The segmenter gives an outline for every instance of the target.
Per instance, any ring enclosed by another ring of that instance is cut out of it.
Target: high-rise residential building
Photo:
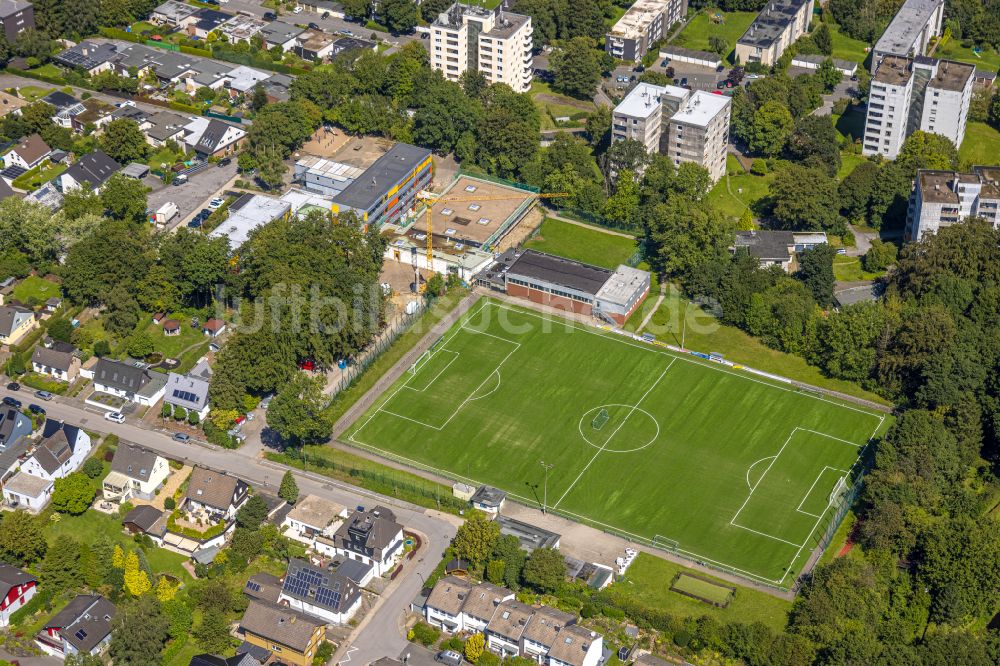
[[[707,168],[714,183],[724,176],[731,114],[731,100],[728,96],[672,86],[660,86],[639,82],[614,110],[612,124],[612,141],[631,139],[641,142],[649,153],[659,152],[668,156],[677,165],[683,162],[695,163]]]
[[[905,237],[906,242],[921,240],[925,234],[934,234],[942,227],[957,224],[971,217],[979,217],[989,222],[996,228],[1000,228],[1000,166],[974,166],[971,173],[961,173],[949,171],[925,170],[918,171],[908,207]]]
[[[684,19],[688,8],[688,0],[637,0],[616,23],[606,35],[605,44],[606,51],[615,58],[628,61],[639,61],[645,56],[650,47],[665,36],[670,26]]]
[[[448,80],[457,81],[466,70],[480,71],[490,83],[506,83],[516,92],[527,92],[530,88],[533,76],[533,51],[531,17],[504,11],[502,2],[495,10],[457,3],[440,14],[431,26],[430,61],[433,69],[441,71]]]
[[[884,57],[891,55],[908,58],[924,55],[932,37],[941,34],[943,22],[945,0],[906,0],[875,45],[874,50],[873,63],[876,67]]]
[[[808,32],[814,4],[814,0],[770,0],[760,12],[738,41],[735,50],[736,61],[741,64],[758,63],[767,66],[773,66],[788,47],[800,37]]]
[[[22,31],[35,27],[33,4],[24,0],[0,0],[0,26],[2,26],[2,33],[8,42],[13,43]]]
[[[895,160],[907,136],[919,130],[946,136],[959,148],[964,138],[968,113],[971,101],[975,67],[969,64],[918,56],[912,59],[886,55],[877,67],[871,83],[862,154],[869,156],[877,154]]]

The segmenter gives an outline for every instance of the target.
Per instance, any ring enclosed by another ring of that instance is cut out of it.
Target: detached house
[[[3,157],[4,167],[18,166],[24,169],[29,170],[41,164],[50,154],[51,150],[40,135],[36,133],[24,138]]]
[[[190,513],[205,513],[213,520],[231,520],[249,495],[249,486],[241,480],[232,476],[197,466],[193,468],[189,479],[184,508]]]
[[[80,359],[70,352],[59,350],[55,348],[37,347],[32,356],[32,371],[66,382],[73,382],[78,375],[81,365]]]
[[[342,506],[317,496],[309,495],[298,500],[295,505],[285,517],[281,526],[285,535],[295,540],[312,547],[318,537],[325,537],[330,540],[348,515],[346,509]]]
[[[329,623],[346,624],[354,615],[361,605],[362,597],[360,586],[349,576],[338,568],[332,571],[318,567],[299,559],[292,559],[289,563],[278,602]],[[358,562],[349,562],[345,564],[358,565]]]
[[[149,500],[153,499],[157,490],[163,485],[169,475],[169,464],[165,458],[149,450],[130,443],[123,443],[116,449],[111,465],[111,470],[103,482],[103,496],[105,500],[121,502],[134,498]]]
[[[31,419],[12,406],[4,405],[0,409],[0,451],[4,450],[19,439],[31,435],[33,428]]]
[[[11,345],[17,344],[27,333],[37,327],[38,323],[32,310],[16,305],[0,306],[0,344]]]
[[[403,547],[403,527],[397,522],[393,513],[385,507],[379,506],[368,512],[356,511],[350,517],[336,532],[333,540],[336,554],[373,566],[375,576],[380,576],[390,571]]]
[[[20,470],[4,485],[3,492],[5,502],[10,506],[21,507],[33,512],[40,511],[50,500],[56,479],[65,477],[80,467],[93,448],[90,436],[82,429],[52,420],[46,422],[42,440],[35,449],[34,453],[21,465]]]
[[[37,591],[37,580],[34,576],[6,563],[0,563],[0,626],[4,627],[9,625],[11,615],[27,603]]]
[[[167,379],[163,374],[150,372],[146,366],[139,364],[130,364],[101,357],[94,368],[93,382],[96,391],[105,393],[150,407],[160,400],[164,393]]]
[[[82,157],[57,178],[57,184],[60,191],[64,193],[74,189],[86,186],[95,193],[99,193],[109,178],[122,169],[122,166],[102,151],[97,150]]]
[[[196,412],[202,420],[207,416],[209,411],[208,389],[212,372],[206,361],[202,360],[186,376],[171,372],[168,376],[164,398],[164,403],[176,407],[180,407],[190,412]]]
[[[50,619],[36,636],[35,641],[46,654],[62,658],[72,655],[96,655],[102,652],[110,641],[112,622],[116,614],[116,607],[101,595],[78,595],[65,608]]]
[[[200,118],[194,118],[185,128],[188,133],[183,141],[202,158],[219,157],[235,153],[240,147],[246,134],[244,130],[216,119]]]
[[[240,623],[239,630],[248,644],[270,651],[276,662],[299,666],[310,666],[318,648],[326,638],[325,623],[293,610],[255,600],[250,602]]]

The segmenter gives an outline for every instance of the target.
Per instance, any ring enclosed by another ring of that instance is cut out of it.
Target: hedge
[[[195,529],[178,526],[176,521],[180,516],[180,509],[175,509],[169,516],[167,524],[167,529],[174,533],[180,534],[185,537],[200,541],[205,541],[218,536],[225,532],[227,525],[225,520],[209,527],[203,531],[199,531]]]
[[[180,111],[197,115],[201,115],[201,110],[193,106],[174,101],[169,101],[169,108]]]
[[[68,83],[66,79],[61,77],[52,76],[26,70],[22,70],[14,67],[7,67],[6,72],[10,74],[33,79],[57,85],[65,85]]]

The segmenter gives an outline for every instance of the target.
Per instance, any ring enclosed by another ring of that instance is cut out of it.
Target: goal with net
[[[846,476],[841,476],[838,480],[831,492],[828,499],[829,505],[836,505],[847,490]]]
[[[595,430],[601,430],[608,421],[609,419],[609,415],[606,409],[601,408],[595,416],[592,421],[592,428]]]
[[[421,354],[415,362],[410,366],[409,371],[410,374],[415,374],[431,359],[434,354],[433,350],[427,350]]]

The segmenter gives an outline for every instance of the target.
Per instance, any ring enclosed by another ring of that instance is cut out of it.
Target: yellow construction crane
[[[441,195],[425,191],[418,192],[417,198],[425,202],[425,215],[427,239],[426,256],[428,270],[433,270],[433,258],[432,254],[433,248],[432,210],[435,203],[452,203],[490,201],[530,198],[534,200],[542,198],[557,198],[571,196],[567,192],[553,193],[538,193],[527,191],[517,195],[466,197],[445,197]]]

